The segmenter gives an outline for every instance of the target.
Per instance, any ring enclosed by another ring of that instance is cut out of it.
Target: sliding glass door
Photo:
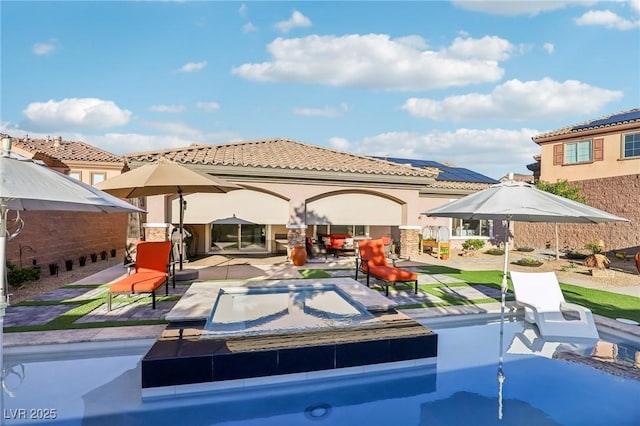
[[[266,251],[266,225],[254,224],[213,224],[211,227],[211,250],[215,252],[261,252]]]

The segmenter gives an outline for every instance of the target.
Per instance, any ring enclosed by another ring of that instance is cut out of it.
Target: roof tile
[[[24,139],[13,139],[14,146],[19,147],[24,150],[45,155],[51,158],[66,161],[108,162],[121,163],[124,158],[85,143],[84,142],[74,141],[38,139],[22,138]]]
[[[161,156],[180,163],[186,163],[216,165],[228,165],[246,167],[270,168],[287,170],[314,170],[319,171],[401,176],[409,176],[433,178],[437,175],[434,171],[405,166],[386,161],[286,139],[268,139],[217,145],[194,145],[180,148],[125,154],[126,161],[155,161]]]

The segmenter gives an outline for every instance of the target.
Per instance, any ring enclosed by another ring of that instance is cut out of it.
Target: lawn
[[[469,305],[498,302],[500,298],[495,291],[485,298],[466,298],[457,293],[464,294],[464,287],[472,287],[481,292],[487,288],[499,290],[503,272],[494,270],[486,271],[465,271],[443,266],[423,266],[421,274],[444,275],[454,278],[459,282],[446,283],[420,284],[419,289],[441,299],[442,302],[409,304],[400,305],[399,309]],[[23,301],[14,306],[40,306],[44,308],[48,305],[68,305],[72,308],[48,322],[40,325],[5,326],[5,332],[39,331],[155,324],[167,323],[162,319],[117,320],[85,323],[75,321],[100,307],[106,303],[106,293],[94,298],[69,300]],[[566,300],[590,308],[593,313],[610,318],[626,318],[640,322],[640,304],[637,297],[624,295],[562,283],[561,288]],[[299,270],[305,279],[315,279],[330,278],[331,276],[326,270],[316,269]],[[158,301],[178,301],[180,295],[158,296]],[[137,299],[132,299],[131,303],[150,304],[150,297],[141,297]],[[412,293],[413,285],[395,287]],[[104,286],[98,284],[83,286],[89,289]],[[384,293],[384,287],[374,286],[372,287]],[[506,300],[513,300],[513,296],[508,296]],[[187,285],[191,282],[184,282],[179,285]],[[71,286],[76,289],[81,286]]]

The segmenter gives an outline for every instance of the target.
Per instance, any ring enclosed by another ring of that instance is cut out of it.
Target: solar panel
[[[436,179],[438,181],[466,182],[471,183],[486,183],[493,184],[498,183],[498,181],[489,177],[465,168],[448,166],[438,162],[426,160],[407,159],[387,157],[373,157],[380,159],[400,164],[409,164],[413,167],[422,168],[429,167],[433,167],[437,168],[441,171]]]
[[[572,130],[582,130],[590,128],[595,127],[610,125],[623,122],[628,121],[640,120],[640,109],[635,109],[622,113],[614,114],[610,116],[603,118],[591,121],[587,123],[578,125],[573,127]]]

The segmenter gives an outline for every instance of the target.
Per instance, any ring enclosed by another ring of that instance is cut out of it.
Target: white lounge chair
[[[519,272],[510,273],[517,305],[523,306],[525,314],[525,320],[530,323],[536,324],[540,333],[544,338],[563,337],[598,339],[599,337],[591,311],[583,306],[566,302],[562,293],[556,276],[554,272],[533,273]],[[566,316],[569,311],[574,316]]]

